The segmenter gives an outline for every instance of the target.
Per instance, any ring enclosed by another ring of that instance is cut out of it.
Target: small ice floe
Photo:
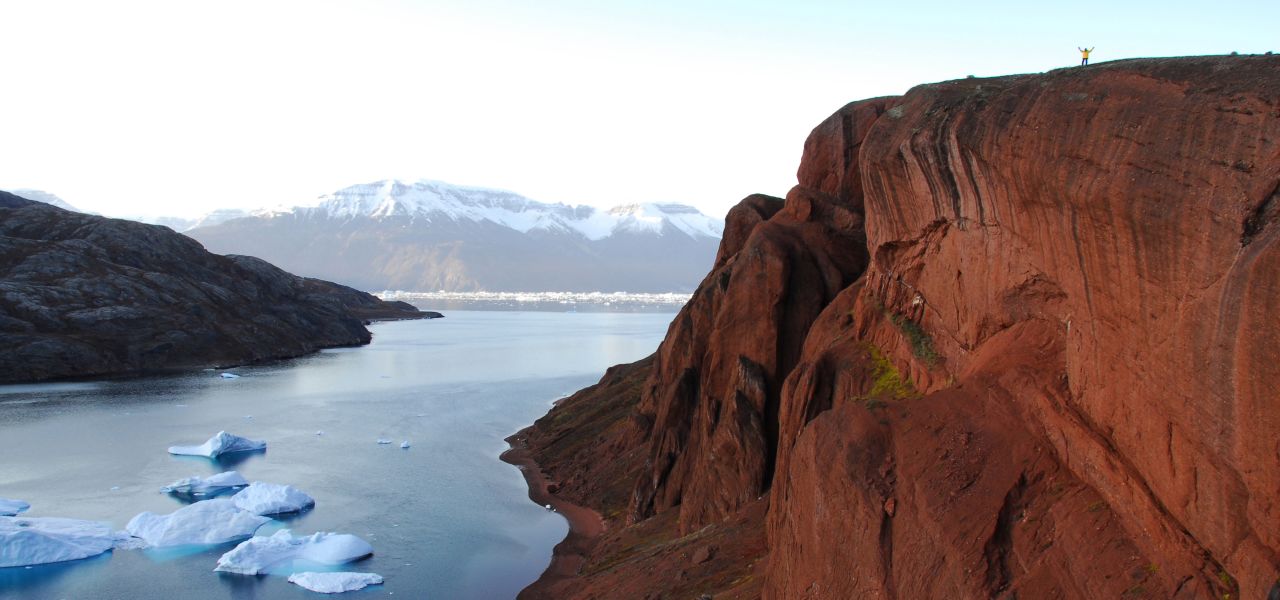
[[[317,436],[322,436],[324,435],[324,431],[323,430],[319,430],[314,434]]]
[[[253,575],[266,573],[274,568],[296,561],[307,561],[324,565],[336,565],[351,562],[372,554],[373,547],[355,535],[320,532],[308,536],[294,537],[287,528],[267,537],[255,537],[243,542],[219,558],[215,571]]]
[[[0,567],[17,567],[76,560],[98,555],[110,550],[119,541],[129,537],[121,532],[113,532],[107,523],[61,518],[50,518],[0,517]]]
[[[226,379],[233,379],[240,378],[240,376],[233,373],[226,372],[221,373],[221,378]]]
[[[230,499],[223,498],[199,502],[181,508],[167,515],[159,515],[149,512],[143,512],[134,517],[126,526],[128,533],[143,540],[153,547],[162,547],[186,545],[206,545],[227,543],[251,537],[257,529],[271,520],[241,509]]]
[[[194,476],[178,480],[160,489],[161,493],[186,494],[197,496],[215,496],[237,488],[248,486],[249,482],[236,471],[227,471],[204,478]]]
[[[203,444],[196,446],[172,446],[167,449],[169,453],[177,455],[191,455],[215,458],[223,454],[246,451],[265,450],[267,445],[265,441],[252,440],[230,434],[224,431],[220,431]]]
[[[410,448],[411,445],[409,441],[405,440],[400,444],[400,449],[406,449]]]
[[[315,501],[311,496],[292,486],[260,482],[253,483],[230,498],[238,508],[254,514],[264,516],[299,512],[314,507]]]
[[[109,489],[112,491],[119,491],[121,487],[117,486],[113,486]]]
[[[0,498],[0,516],[14,516],[26,511],[30,508],[30,504],[24,501],[14,499]]]
[[[303,572],[290,575],[288,581],[313,592],[326,593],[340,593],[362,589],[370,585],[382,584],[384,580],[381,575],[370,573],[342,572]]]
[[[246,420],[250,420],[253,419],[253,415],[244,415],[244,419]]]
[[[554,509],[552,505],[550,504],[546,504],[544,508],[548,511],[554,511]]]
[[[392,442],[392,440],[384,438],[381,438],[377,439],[377,444],[384,445],[393,443]]]

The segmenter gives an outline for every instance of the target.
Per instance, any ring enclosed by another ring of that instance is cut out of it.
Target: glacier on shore
[[[267,537],[255,537],[243,542],[219,558],[214,571],[251,575],[264,574],[278,567],[286,567],[296,560],[307,561],[324,565],[336,565],[351,562],[372,554],[373,547],[355,535],[320,532],[308,536],[294,537],[287,528]]]
[[[210,458],[215,458],[223,454],[259,450],[265,450],[267,445],[265,441],[252,440],[230,434],[224,431],[220,431],[203,444],[196,446],[172,446],[168,448],[169,454],[203,456]]]
[[[194,476],[181,479],[161,488],[161,492],[181,495],[202,496],[215,496],[240,487],[248,486],[249,482],[236,471],[227,471],[204,478]]]
[[[362,589],[370,585],[382,584],[384,580],[382,576],[372,573],[342,572],[303,572],[290,575],[288,581],[313,592],[326,593],[340,593]]]
[[[30,504],[24,501],[20,500],[4,498],[0,498],[0,516],[14,516],[26,511],[30,508]]]
[[[83,559],[101,554],[111,549],[117,541],[127,538],[125,534],[113,531],[107,523],[72,519],[47,517],[39,518],[10,517],[0,517],[0,567],[18,567]]]
[[[140,513],[127,524],[126,529],[130,535],[140,538],[153,547],[162,547],[186,545],[210,545],[232,542],[250,537],[263,525],[269,522],[268,518],[240,509],[230,499],[220,498],[195,503],[181,508],[167,515],[159,515],[149,512]]]
[[[237,508],[258,515],[272,515],[299,512],[315,506],[314,498],[290,485],[283,485],[260,482],[254,482],[231,498]]]

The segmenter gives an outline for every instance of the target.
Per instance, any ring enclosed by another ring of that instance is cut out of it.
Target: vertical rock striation
[[[636,478],[628,512],[608,521],[622,532],[663,523],[672,545],[727,526],[765,504],[765,545],[754,563],[720,566],[736,576],[680,587],[730,597],[809,598],[1258,598],[1280,592],[1280,355],[1275,317],[1280,295],[1280,58],[1257,56],[1123,61],[1038,75],[962,80],[918,87],[903,96],[851,103],[814,129],[805,146],[796,186],[784,201],[751,196],[731,212],[715,268],[673,323],[639,391],[623,451]],[[585,557],[581,591],[657,565],[656,558],[619,560],[618,545],[603,544]],[[555,440],[531,446],[553,474]],[[658,578],[649,591],[674,589],[677,582]]]

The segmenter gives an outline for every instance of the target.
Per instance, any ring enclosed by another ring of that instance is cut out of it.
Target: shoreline
[[[520,592],[519,597],[526,599],[553,598],[549,588],[560,582],[577,576],[594,542],[605,530],[605,524],[601,515],[594,510],[568,502],[555,496],[549,489],[553,482],[549,481],[527,447],[527,433],[532,425],[504,439],[510,447],[499,456],[500,460],[516,467],[521,471],[528,487],[530,500],[542,507],[549,505],[569,523],[569,530],[565,538],[554,547],[551,562],[539,577]]]

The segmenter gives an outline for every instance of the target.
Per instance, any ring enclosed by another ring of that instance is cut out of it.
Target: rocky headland
[[[324,281],[294,276],[258,259],[246,256],[220,256],[207,252],[198,242],[164,227],[77,213],[0,192],[0,357],[0,384],[65,378],[146,373],[189,368],[243,364],[303,355],[321,348],[369,343],[371,337],[364,325],[370,319],[422,318],[429,315],[404,302],[386,302],[358,290]]]
[[[561,546],[559,564],[523,593],[526,598],[1227,598],[1280,598],[1280,225],[1280,56],[1233,56],[1119,61],[1034,75],[952,81],[916,87],[903,96],[853,102],[817,126],[805,143],[796,185],[785,200],[753,195],[731,211],[715,266],[677,317],[654,357],[611,369],[599,383],[563,401],[512,441],[539,465],[543,492],[601,515],[603,531],[584,530]]]

